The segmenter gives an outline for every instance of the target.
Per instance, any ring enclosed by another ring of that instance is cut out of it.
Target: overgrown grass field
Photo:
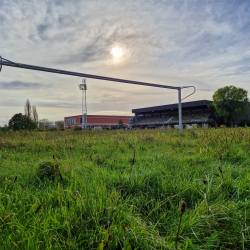
[[[224,129],[192,130],[184,130],[181,137],[177,130],[107,131],[69,131],[47,132],[9,132],[0,134],[0,249],[138,249],[176,249],[176,242],[178,249],[250,249],[250,128],[226,128]],[[181,201],[186,201],[186,210],[183,214],[178,239],[177,232],[181,216],[180,207]]]

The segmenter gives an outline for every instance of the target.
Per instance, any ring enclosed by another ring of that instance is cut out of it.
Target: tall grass
[[[250,249],[250,243],[250,157],[250,130],[246,128],[234,128],[230,129],[185,130],[181,137],[176,130],[112,131],[13,132],[0,133],[0,249],[149,249],[175,249],[178,234],[178,249]],[[54,178],[40,178],[38,165],[42,162],[50,162],[61,169],[55,173]],[[183,199],[187,205],[185,213],[181,214],[181,224],[179,205]]]

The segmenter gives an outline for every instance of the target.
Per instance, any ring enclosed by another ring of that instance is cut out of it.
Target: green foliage
[[[37,172],[37,176],[41,179],[50,178],[48,179],[53,179],[57,176],[55,175],[59,176],[59,173],[60,171],[58,163],[56,163],[52,161],[43,161],[35,165],[35,166]]]
[[[240,123],[239,126],[243,127],[248,126],[250,126],[250,119],[248,118],[243,119]]]
[[[226,124],[233,125],[233,122],[239,119],[243,116],[246,115],[249,109],[248,97],[247,96],[248,92],[246,90],[230,85],[232,86],[227,86],[223,88],[218,89],[214,94],[213,97],[213,104],[216,110],[216,115],[222,118]]]
[[[30,130],[35,129],[37,128],[37,124],[31,120],[28,116],[24,115],[21,114],[23,113],[18,113],[20,114],[16,114],[10,119],[9,124],[9,129],[11,129],[15,131],[22,130]]]
[[[120,119],[118,123],[119,127],[119,128],[124,129],[128,126],[124,125],[124,122]]]
[[[63,130],[64,128],[64,121],[58,121],[56,124],[56,128],[60,130]]]
[[[220,116],[216,110],[215,105],[214,107],[214,103],[210,103],[208,106],[208,107],[212,112],[210,116],[210,118],[212,118],[214,122],[214,126],[215,124],[219,125],[222,125],[224,122],[224,118]]]
[[[3,132],[8,132],[9,131],[9,127],[6,123],[3,127],[0,127],[0,131]]]
[[[72,130],[58,131],[19,131],[0,134],[0,240],[2,249],[108,249],[112,250],[123,249],[154,249],[171,250],[175,248],[177,232],[179,231],[178,249],[248,249],[250,240],[250,199],[249,195],[250,179],[250,128],[232,128],[184,130],[181,137],[176,130],[144,130],[76,131]],[[180,203],[183,199],[187,204],[180,223]]]

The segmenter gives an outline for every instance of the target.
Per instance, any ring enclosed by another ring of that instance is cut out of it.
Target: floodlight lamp
[[[87,85],[85,84],[80,84],[78,85],[80,90],[87,90]]]

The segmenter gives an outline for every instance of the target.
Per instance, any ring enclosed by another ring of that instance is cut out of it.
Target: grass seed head
[[[111,236],[111,234],[108,234],[107,236],[107,240],[108,242]]]
[[[180,207],[181,214],[182,212],[183,214],[186,210],[186,202],[184,201],[182,201]]]
[[[223,174],[221,167],[219,166],[218,168],[221,174]]]
[[[40,204],[37,208],[35,212],[35,214],[38,213],[38,212],[40,209],[42,205]]]
[[[59,175],[62,182],[63,180],[63,178],[59,169]]]

